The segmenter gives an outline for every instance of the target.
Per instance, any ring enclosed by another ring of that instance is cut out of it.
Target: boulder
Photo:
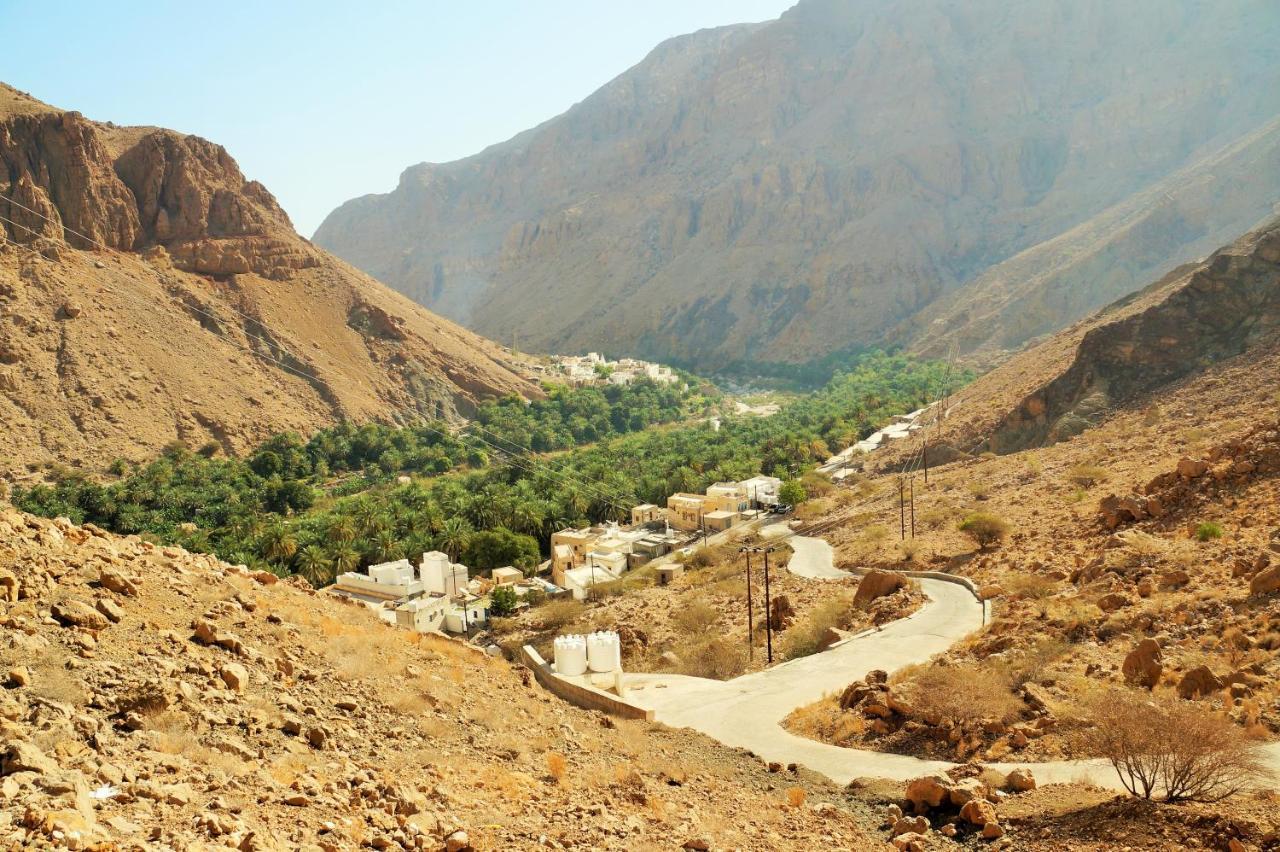
[[[936,808],[949,799],[949,792],[954,783],[946,775],[934,774],[914,779],[907,784],[905,796],[912,806],[916,813],[925,813],[931,808]]]
[[[238,693],[242,693],[247,685],[249,680],[248,674],[244,667],[234,663],[229,663],[222,666],[219,671],[219,676],[230,690]]]
[[[987,786],[977,777],[970,777],[958,781],[948,792],[948,799],[952,807],[961,808],[970,801],[977,799],[985,799],[989,792]]]
[[[984,799],[973,799],[964,805],[960,811],[960,818],[974,826],[983,827],[990,823],[996,823],[998,819],[994,805]]]
[[[9,669],[6,679],[6,685],[16,689],[30,685],[31,677],[29,670],[24,666],[17,666]]]
[[[1253,576],[1250,582],[1250,593],[1254,595],[1270,594],[1280,589],[1280,564],[1261,571]]]
[[[1097,602],[1098,607],[1104,612],[1113,612],[1119,609],[1132,605],[1132,601],[1127,595],[1117,592],[1112,592],[1101,597]]]
[[[993,840],[1003,836],[1004,831],[998,822],[992,821],[985,824],[982,829],[981,835],[984,839]]]
[[[1158,642],[1150,638],[1142,640],[1124,659],[1122,666],[1123,678],[1129,683],[1151,689],[1159,682],[1162,671],[1162,653]]]
[[[864,608],[877,599],[888,595],[907,585],[907,578],[904,574],[875,569],[863,576],[858,585],[854,601],[855,606]]]
[[[138,592],[136,581],[116,571],[109,569],[103,569],[99,577],[99,583],[102,587],[119,594],[127,596],[136,596]]]
[[[109,620],[113,623],[118,623],[124,618],[124,610],[113,601],[107,598],[101,598],[95,601],[95,608]]]
[[[6,570],[0,569],[0,602],[15,602],[19,599],[20,585],[15,575]]]
[[[1207,462],[1200,460],[1194,460],[1187,458],[1183,458],[1178,462],[1176,470],[1179,477],[1185,480],[1189,480],[1198,478],[1204,475],[1208,470],[1209,466]]]
[[[1177,686],[1177,691],[1180,697],[1186,699],[1194,699],[1206,695],[1210,695],[1223,689],[1225,685],[1221,678],[1213,674],[1208,667],[1203,665],[1187,672]]]
[[[924,816],[908,817],[903,816],[897,819],[891,829],[892,835],[897,836],[909,833],[919,835],[923,835],[927,833],[930,827],[928,819]]]
[[[1007,776],[1007,783],[1010,789],[1016,792],[1027,792],[1036,789],[1037,783],[1031,771],[1027,769],[1019,769],[1012,770]]]
[[[106,628],[110,622],[105,616],[84,602],[74,599],[68,599],[55,604],[51,608],[51,613],[53,617],[65,626],[73,626],[87,629],[98,630]]]
[[[0,777],[20,772],[32,772],[42,775],[58,773],[58,765],[34,744],[18,740],[9,743],[0,754]]]

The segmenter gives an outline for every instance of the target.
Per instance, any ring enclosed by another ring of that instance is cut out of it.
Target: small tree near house
[[[517,608],[518,597],[513,587],[506,584],[493,589],[489,596],[490,600],[489,610],[492,615],[500,617],[512,614]]]
[[[781,503],[795,506],[807,499],[808,495],[806,488],[799,480],[793,479],[783,483],[779,490],[779,499]]]

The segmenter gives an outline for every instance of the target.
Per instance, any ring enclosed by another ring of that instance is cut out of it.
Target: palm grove
[[[212,445],[194,451],[174,444],[148,464],[132,468],[121,461],[114,466],[115,481],[101,482],[81,471],[55,470],[52,484],[14,491],[14,502],[27,511],[145,537],[281,574],[300,573],[315,585],[327,584],[338,573],[435,549],[479,572],[506,564],[531,569],[542,557],[552,533],[568,526],[625,518],[629,506],[642,502],[664,503],[669,493],[702,489],[711,482],[743,479],[762,472],[792,480],[834,450],[863,438],[892,415],[918,406],[940,394],[951,375],[944,364],[875,353],[863,356],[817,392],[790,403],[773,417],[725,417],[718,430],[707,421],[721,401],[713,387],[692,379],[670,387],[643,381],[625,387],[547,388],[547,398],[531,402],[512,397],[485,403],[468,426],[453,433],[440,423],[398,427],[344,423],[304,439],[293,433],[276,434],[243,459],[222,457]],[[804,496],[793,483],[789,496]]]

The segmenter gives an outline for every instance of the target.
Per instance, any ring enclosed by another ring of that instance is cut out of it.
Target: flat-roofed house
[[[643,525],[663,521],[666,517],[666,511],[657,505],[647,503],[636,506],[631,509],[631,521],[632,525]]]
[[[708,498],[704,495],[688,493],[677,493],[669,496],[667,502],[667,517],[672,526],[680,530],[691,531],[702,529],[702,517],[706,511],[714,510],[715,506],[708,506]]]

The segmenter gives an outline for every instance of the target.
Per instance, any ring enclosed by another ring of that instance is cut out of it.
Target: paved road
[[[767,762],[797,763],[824,774],[840,785],[860,776],[905,780],[948,768],[954,764],[874,751],[839,747],[794,735],[781,727],[782,720],[794,710],[839,690],[874,669],[894,670],[927,660],[983,625],[983,607],[963,585],[921,577],[920,584],[929,601],[913,615],[848,640],[824,652],[725,681],[667,674],[630,674],[625,677],[628,699],[655,712],[656,720],[671,726],[696,729],[727,745],[748,749]],[[1040,783],[1063,783],[1078,780],[1118,788],[1117,776],[1108,764],[1098,760],[995,765],[1006,771],[1020,765],[1031,768]],[[833,566],[830,545],[816,538],[796,537],[788,541],[796,551],[789,567],[802,577],[825,578],[847,576]],[[777,535],[777,524],[764,530],[765,535]]]
[[[824,539],[809,537],[797,536],[787,541],[794,551],[787,567],[790,572],[799,576],[811,579],[842,579],[853,575],[849,572],[835,568],[833,564],[833,552],[831,547]],[[778,523],[762,528],[761,535],[766,538],[777,538],[790,534],[791,530],[785,523]]]

